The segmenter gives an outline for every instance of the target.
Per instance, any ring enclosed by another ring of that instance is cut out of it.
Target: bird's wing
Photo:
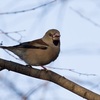
[[[42,39],[38,39],[33,41],[27,42],[25,42],[18,45],[12,47],[23,48],[36,49],[47,49],[48,45],[44,42],[43,43]]]

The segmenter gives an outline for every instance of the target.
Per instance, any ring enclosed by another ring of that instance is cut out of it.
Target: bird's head
[[[54,43],[54,45],[58,45],[60,42],[60,32],[56,29],[51,29],[47,31],[43,38],[43,40],[46,42],[48,42],[51,43],[49,42]]]

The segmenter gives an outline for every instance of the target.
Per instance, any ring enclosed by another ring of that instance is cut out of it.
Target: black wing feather
[[[18,45],[12,47],[22,48],[33,49],[47,49],[47,47],[42,45],[41,46],[39,45],[35,46],[37,45],[31,45],[31,42],[25,42]]]

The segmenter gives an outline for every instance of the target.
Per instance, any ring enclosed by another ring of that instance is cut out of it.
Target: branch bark
[[[62,87],[82,97],[88,100],[100,100],[100,95],[93,92],[73,82],[58,74],[52,71],[48,70],[48,71],[36,69],[34,68],[30,68],[20,64],[10,61],[4,60],[5,59],[0,59],[0,67],[1,67],[0,69],[9,69],[7,70],[12,71],[22,74],[36,78],[37,78],[50,81],[56,84],[57,84]]]

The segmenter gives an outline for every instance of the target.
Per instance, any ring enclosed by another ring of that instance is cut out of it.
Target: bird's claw
[[[40,66],[44,69],[42,70],[48,71],[48,69],[43,66]]]

